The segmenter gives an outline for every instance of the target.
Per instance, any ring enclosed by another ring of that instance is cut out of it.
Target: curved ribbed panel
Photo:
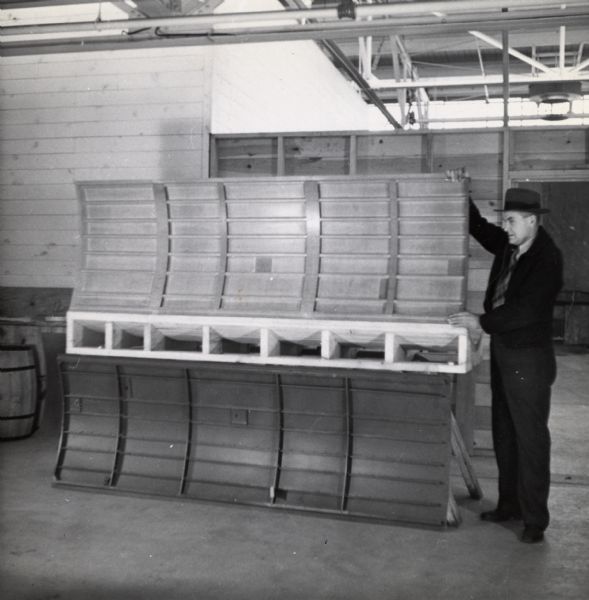
[[[464,307],[468,236],[465,183],[451,182],[429,174],[393,178],[339,177],[205,180],[179,183],[85,183],[79,185],[82,221],[81,263],[71,306],[72,310],[142,312],[183,315],[208,314],[282,316],[296,317],[357,316],[374,319],[409,316],[443,317]]]
[[[451,450],[450,421],[453,382],[449,376],[399,373],[375,374],[350,369],[322,370],[183,362],[70,356],[60,358],[64,410],[63,427],[55,472],[56,484],[103,490],[151,494],[310,511],[368,518],[445,525],[448,511]]]

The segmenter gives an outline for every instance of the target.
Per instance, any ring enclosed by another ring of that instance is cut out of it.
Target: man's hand
[[[480,341],[483,331],[480,325],[479,317],[473,313],[467,312],[454,313],[448,317],[448,321],[451,325],[459,327],[465,327],[469,332],[471,340],[475,345]]]

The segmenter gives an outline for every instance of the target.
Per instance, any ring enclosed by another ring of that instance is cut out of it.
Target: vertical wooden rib
[[[186,485],[190,464],[190,460],[193,444],[193,427],[193,402],[191,381],[189,369],[185,369],[185,390],[187,405],[187,416],[188,420],[187,427],[187,435],[183,468],[182,477],[179,489],[179,495],[185,495]]]
[[[168,280],[168,275],[170,268],[171,244],[171,220],[169,212],[169,205],[166,188],[163,184],[154,184],[153,189],[153,193],[156,221],[156,262],[149,304],[150,308],[160,308],[164,306],[165,302],[165,297]]]
[[[270,491],[270,502],[274,505],[280,484],[280,476],[282,468],[282,462],[284,446],[284,404],[281,375],[277,373],[275,376],[275,388],[276,408],[278,417],[277,422],[278,443],[277,444],[275,466],[273,481]]]
[[[110,487],[116,486],[120,475],[124,457],[127,428],[127,412],[126,400],[128,388],[124,386],[122,379],[121,369],[119,365],[115,365],[115,373],[118,389],[118,396],[119,407],[118,422],[117,441],[114,459],[112,468],[108,483]]]
[[[395,311],[395,302],[397,285],[399,242],[399,226],[398,222],[399,216],[398,182],[393,181],[388,183],[389,197],[389,248],[388,271],[388,283],[386,295],[385,314],[393,314]]]
[[[276,161],[277,159],[276,174],[278,176],[284,176],[286,171],[285,166],[285,151],[284,136],[277,136],[277,154]]]
[[[219,234],[220,238],[219,243],[219,263],[217,276],[215,284],[215,290],[213,298],[213,308],[220,309],[222,308],[227,269],[228,251],[228,215],[227,208],[226,191],[222,182],[217,185],[217,190],[219,206],[219,217],[218,221],[219,225]]]
[[[69,385],[66,385],[66,381],[64,361],[62,358],[58,359],[59,381],[61,398],[63,399],[62,427],[58,447],[59,449],[54,474],[54,479],[58,482],[61,478],[61,471],[63,467],[68,441],[70,425],[70,418],[71,402],[69,390]]]
[[[351,474],[353,446],[353,420],[350,381],[350,377],[344,378],[344,404],[346,428],[346,444],[345,467],[340,505],[341,512],[346,510],[349,493]]]
[[[349,140],[349,167],[348,169],[349,175],[357,175],[357,136],[351,133]]]
[[[314,311],[318,289],[320,254],[320,235],[321,235],[319,195],[319,184],[315,181],[305,181],[304,186],[304,191],[306,202],[306,248],[305,271],[301,305],[301,311],[304,316],[311,316]]]
[[[218,161],[219,163],[218,152],[218,142],[217,137],[213,135],[209,135],[209,177],[214,178],[218,177],[219,168]]]

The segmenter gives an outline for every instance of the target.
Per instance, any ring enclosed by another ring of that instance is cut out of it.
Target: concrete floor
[[[0,599],[5,600],[84,600],[265,599],[477,600],[492,599],[577,600],[589,598],[589,437],[586,432],[589,421],[589,351],[559,350],[559,378],[555,387],[551,422],[553,437],[553,482],[550,501],[553,520],[543,544],[525,545],[517,540],[521,524],[505,526],[480,522],[477,513],[494,505],[497,493],[493,457],[479,455],[473,460],[485,494],[483,501],[471,501],[456,469],[452,484],[464,518],[460,527],[441,530],[350,521],[319,516],[244,507],[72,491],[50,486],[57,445],[58,419],[55,400],[50,401],[41,430],[28,439],[0,443]]]

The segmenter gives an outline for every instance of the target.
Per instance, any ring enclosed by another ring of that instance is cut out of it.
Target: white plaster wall
[[[217,134],[235,133],[346,130],[368,130],[371,119],[368,107],[353,84],[345,79],[313,41],[226,45],[214,48],[212,71],[212,97],[211,132]],[[226,0],[219,8],[219,12],[238,12],[247,9],[243,0]],[[256,10],[281,10],[281,5],[275,0],[258,0],[255,5]],[[252,3],[248,1],[247,10],[252,10]]]

